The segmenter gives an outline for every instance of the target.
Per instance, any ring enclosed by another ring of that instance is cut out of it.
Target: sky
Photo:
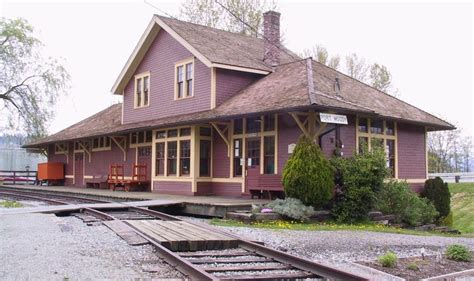
[[[356,53],[370,62],[375,62],[385,65],[391,72],[394,86],[398,89],[399,98],[457,125],[468,135],[474,135],[473,93],[473,4],[469,2],[416,2],[358,2],[287,1],[279,0],[278,4],[281,15],[281,28],[288,48],[298,53],[317,44],[325,46],[331,55],[344,56],[351,53]],[[68,95],[62,98],[56,106],[56,115],[49,128],[50,133],[55,133],[119,101],[121,97],[110,94],[111,88],[154,13],[163,14],[143,1],[48,1],[12,1],[0,0],[0,16],[10,18],[21,17],[26,19],[35,27],[35,35],[43,42],[45,55],[64,59],[64,64],[71,76],[71,87]],[[177,17],[181,1],[148,0],[167,13]]]

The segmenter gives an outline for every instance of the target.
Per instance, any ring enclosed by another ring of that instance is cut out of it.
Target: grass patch
[[[451,209],[453,213],[453,228],[460,230],[463,233],[474,235],[474,183],[448,183],[451,194]]]
[[[0,202],[0,206],[4,207],[5,208],[20,208],[24,206],[20,203],[16,201],[11,201],[8,200]]]
[[[389,226],[382,225],[369,222],[368,223],[352,224],[345,224],[332,222],[310,223],[304,223],[293,221],[281,221],[255,222],[250,224],[246,224],[240,221],[213,218],[210,223],[213,225],[232,227],[246,227],[261,228],[281,230],[297,230],[320,231],[337,231],[341,230],[352,231],[367,231],[391,233],[402,234],[426,236],[438,236],[459,237],[459,235],[428,231],[420,231]]]

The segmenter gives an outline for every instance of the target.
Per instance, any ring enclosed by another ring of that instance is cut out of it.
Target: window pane
[[[156,136],[157,139],[161,139],[166,138],[166,131],[157,131]]]
[[[368,129],[367,118],[359,118],[358,121],[358,128],[359,132],[362,132],[367,133],[368,131]]]
[[[267,174],[274,174],[275,168],[275,140],[273,136],[269,136],[271,137],[264,137],[264,173]]]
[[[243,132],[243,119],[238,119],[234,120],[234,134],[242,134]]]
[[[165,143],[163,142],[161,143],[156,143],[156,170],[155,175],[164,175],[164,168],[165,150]]]
[[[110,147],[111,145],[110,141],[111,143],[110,137],[105,137],[105,145],[106,147]]]
[[[152,142],[152,131],[145,131],[145,142],[148,143]]]
[[[177,95],[178,98],[182,98],[183,96],[183,82],[178,82]]]
[[[385,151],[387,158],[387,166],[390,170],[392,178],[393,177],[395,177],[395,140],[386,140],[386,144]]]
[[[99,146],[99,139],[98,138],[94,138],[93,141],[93,148],[98,148]]]
[[[275,129],[275,119],[273,114],[271,115],[265,115],[264,118],[264,131],[274,131]]]
[[[365,152],[366,151],[368,151],[368,137],[359,137],[359,153],[361,154]]]
[[[201,140],[200,143],[200,170],[199,175],[202,177],[206,176],[210,176],[211,158],[211,141],[207,140]]]
[[[371,120],[370,129],[371,129],[371,133],[376,134],[383,134],[383,120],[378,119],[376,120]]]
[[[168,130],[168,137],[177,137],[178,135],[178,131],[175,129],[171,130]]]
[[[186,64],[186,79],[188,80],[193,78],[192,73],[193,75],[193,63],[190,63]]]
[[[177,165],[177,142],[175,141],[171,142],[168,142],[167,161],[168,161],[167,166],[168,172],[167,170],[168,175],[176,175]]]
[[[250,139],[248,140],[247,141],[247,158],[251,159],[251,165],[249,166],[259,166],[260,164],[260,139]]]
[[[139,107],[141,106],[141,100],[142,84],[142,78],[136,80],[136,106]]]
[[[233,167],[234,171],[233,172],[234,176],[242,176],[242,167],[240,161],[240,160],[242,156],[242,140],[240,139],[234,139],[233,147],[234,159],[234,163]]]
[[[371,138],[371,150],[374,151],[376,149],[382,149],[384,148],[383,144],[384,146],[384,140],[381,138]]]
[[[393,121],[386,121],[386,131],[385,131],[387,135],[395,135],[395,126]]]
[[[211,136],[211,128],[209,127],[200,127],[200,136]]]
[[[177,69],[177,82],[183,82],[183,66],[178,66]]]
[[[148,77],[144,77],[144,105],[148,105],[149,93],[149,77],[147,76]]]
[[[260,117],[255,117],[257,118],[247,118],[246,121],[246,133],[255,133],[260,132],[261,128],[261,124]]]
[[[189,80],[187,80],[186,87],[186,96],[192,96],[193,94],[192,90],[193,86],[193,80],[191,79]]]
[[[135,132],[133,133],[131,133],[131,142],[132,144],[136,144],[137,142],[137,133]]]
[[[190,142],[191,141],[188,140],[184,141],[180,141],[180,175],[189,175],[190,173]]]
[[[191,128],[184,128],[180,129],[180,136],[190,136],[191,134]]]
[[[139,132],[138,135],[138,143],[140,143],[140,144],[145,142],[145,132],[141,131],[143,132]]]

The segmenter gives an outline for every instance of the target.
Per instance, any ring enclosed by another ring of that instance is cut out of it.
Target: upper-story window
[[[105,136],[106,137],[98,137],[93,139],[92,142],[92,151],[110,150],[111,148],[111,143],[110,138]]]
[[[140,131],[138,132],[134,132],[130,133],[130,147],[145,146],[151,145],[153,134],[152,136],[152,131]]]
[[[194,96],[194,59],[188,59],[188,60],[180,62],[176,64],[175,87],[175,99],[180,99]]]
[[[135,89],[134,102],[135,108],[145,107],[149,105],[150,80],[150,74],[151,73],[147,72],[135,76]]]

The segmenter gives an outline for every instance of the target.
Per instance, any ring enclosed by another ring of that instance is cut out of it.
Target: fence
[[[0,184],[11,184],[15,185],[20,184],[35,184],[35,183],[37,179],[37,171],[10,171],[0,170]]]
[[[433,178],[438,177],[442,178],[444,182],[452,182],[450,183],[456,182],[456,177],[458,177],[459,182],[474,182],[474,172],[465,172],[461,173],[431,173],[429,174],[429,178]]]

